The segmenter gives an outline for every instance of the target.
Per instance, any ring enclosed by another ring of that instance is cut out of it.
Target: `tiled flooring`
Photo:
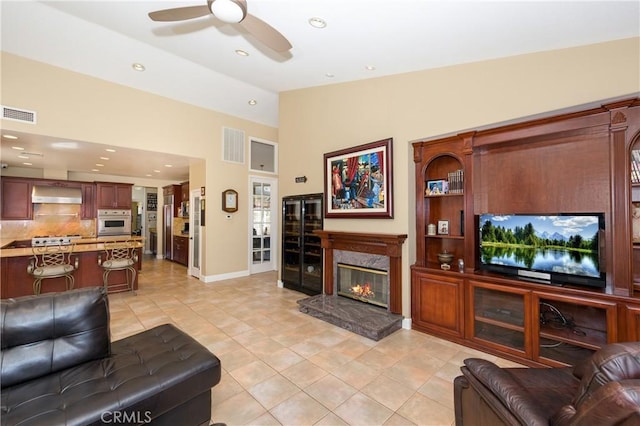
[[[162,323],[172,323],[193,336],[221,359],[223,370],[221,382],[213,389],[212,422],[223,422],[230,426],[239,425],[452,425],[454,421],[452,380],[458,373],[462,360],[468,357],[480,357],[492,360],[501,365],[517,365],[413,330],[400,330],[378,342],[362,337],[299,312],[296,301],[307,296],[294,291],[276,288],[277,274],[273,272],[206,284],[186,275],[186,268],[174,263],[148,257],[144,261],[137,296],[126,294],[110,294],[112,338],[116,340]]]

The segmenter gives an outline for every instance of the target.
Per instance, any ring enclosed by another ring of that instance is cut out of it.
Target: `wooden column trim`
[[[389,256],[389,269],[388,274],[390,291],[389,304],[389,312],[402,314],[402,245],[407,238],[407,234],[388,234],[358,233],[321,230],[314,231],[321,239],[321,245],[324,250],[324,293],[332,296],[334,287],[333,270],[333,250],[340,250]]]

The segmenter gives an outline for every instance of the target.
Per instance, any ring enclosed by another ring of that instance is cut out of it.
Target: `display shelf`
[[[551,340],[544,343],[548,346],[540,348],[540,356],[546,360],[550,364],[557,366],[561,366],[574,365],[579,362],[592,356],[595,350],[593,350],[579,346],[570,345],[563,342],[560,342]]]
[[[507,348],[511,351],[515,349],[520,352],[524,352],[526,348],[525,345],[525,335],[524,331],[481,322],[475,324],[474,332],[475,338],[478,339],[483,340],[491,344],[495,344]]]
[[[462,235],[426,235],[425,237],[427,240],[432,239],[445,239],[460,240],[464,240],[464,236]]]
[[[458,197],[464,197],[464,193],[458,193],[452,194],[446,193],[448,194],[425,194],[425,198],[439,198]]]

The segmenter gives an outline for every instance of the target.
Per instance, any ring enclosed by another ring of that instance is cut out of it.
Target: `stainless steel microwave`
[[[131,210],[111,209],[99,209],[97,213],[98,219],[97,225],[98,231],[98,236],[131,235]]]

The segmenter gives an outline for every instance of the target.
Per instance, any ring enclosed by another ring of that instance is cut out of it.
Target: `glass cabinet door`
[[[302,271],[303,276],[302,281],[302,286],[317,292],[322,292],[322,255],[321,240],[319,236],[312,232],[317,229],[322,229],[322,203],[320,199],[307,199],[303,201],[304,205],[304,223],[303,240],[304,248]]]
[[[530,299],[530,291],[514,288],[509,290],[489,284],[471,281],[471,293],[474,312],[470,328],[473,339],[481,340],[485,344],[497,346],[501,351],[510,352],[521,356],[530,353],[530,345],[527,344],[526,325],[528,321],[525,307]]]
[[[283,203],[283,260],[282,281],[298,282],[302,259],[301,254],[302,236],[300,232],[302,217],[301,200],[285,200]]]

